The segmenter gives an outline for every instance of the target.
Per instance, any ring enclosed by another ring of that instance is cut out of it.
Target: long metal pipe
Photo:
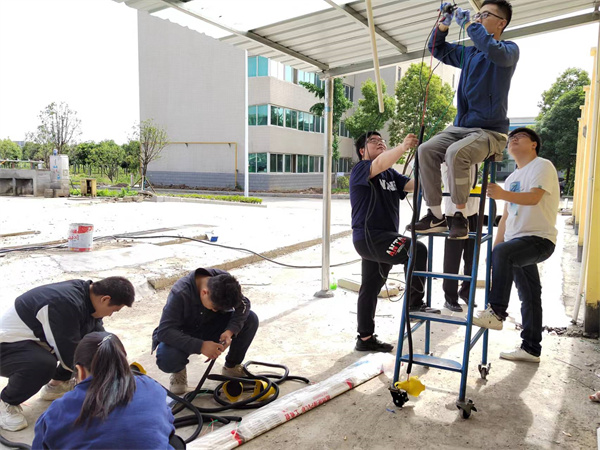
[[[332,297],[333,293],[329,290],[330,284],[330,236],[331,214],[331,192],[332,170],[333,136],[333,107],[334,79],[329,77],[324,80],[325,88],[324,108],[325,124],[325,135],[323,181],[323,212],[322,235],[322,280],[321,291],[315,293],[315,297]]]
[[[593,109],[592,114],[592,130],[587,130],[587,134],[591,139],[589,162],[586,211],[582,260],[578,290],[572,318],[572,321],[576,322],[578,317],[581,300],[584,295],[587,267],[587,256],[589,251],[592,210],[592,197],[594,185],[595,165],[595,158],[600,156],[598,149],[599,142],[598,137],[600,130],[598,125],[600,105],[600,25],[598,31],[598,41],[595,54],[595,65],[594,96],[592,100]]]
[[[384,112],[384,104],[383,99],[382,86],[377,49],[375,26],[374,23],[372,8],[372,0],[366,0],[366,9],[369,27],[370,36],[373,58],[373,65],[377,90],[378,99],[379,111],[382,115]]]

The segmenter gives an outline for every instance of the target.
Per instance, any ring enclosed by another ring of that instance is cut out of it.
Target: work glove
[[[451,25],[452,19],[454,15],[454,11],[452,8],[452,12],[444,12],[444,11],[447,6],[451,6],[451,3],[443,3],[440,8],[440,11],[442,11],[443,20],[440,23],[448,27]]]
[[[470,21],[470,11],[468,10],[464,10],[459,7],[456,11],[455,16],[455,20],[457,24],[461,27],[464,27],[465,24]]]

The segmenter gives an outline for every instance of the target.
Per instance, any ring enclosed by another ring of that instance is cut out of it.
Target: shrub
[[[345,176],[340,176],[338,177],[337,178],[337,188],[340,189],[349,189],[349,177]]]

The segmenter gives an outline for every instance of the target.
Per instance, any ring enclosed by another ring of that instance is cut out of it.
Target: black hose
[[[9,448],[16,449],[31,450],[31,446],[27,444],[19,442],[14,442],[9,440],[5,438],[0,434],[0,444]]]

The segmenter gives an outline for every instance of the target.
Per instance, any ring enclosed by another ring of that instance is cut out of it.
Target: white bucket
[[[93,243],[93,224],[83,223],[75,223],[69,225],[68,247],[70,251],[84,252],[91,251]]]

